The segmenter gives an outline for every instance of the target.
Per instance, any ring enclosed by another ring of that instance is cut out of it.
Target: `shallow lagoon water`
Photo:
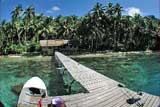
[[[138,91],[142,91],[155,95],[160,96],[160,53],[156,53],[150,54],[141,53],[139,54],[129,54],[125,55],[121,54],[110,55],[103,57],[96,57],[80,58],[76,58],[77,61],[86,66],[99,72],[100,73],[105,75],[109,77],[126,85],[126,87],[138,92]]]
[[[38,76],[43,79],[43,80],[48,88],[49,86],[49,82],[50,80],[49,75],[51,71],[50,66],[51,63],[50,58],[44,58],[40,57],[34,58],[13,58],[3,57],[5,58],[0,58],[0,101],[4,103],[5,107],[14,107],[16,104],[18,100],[18,96],[14,93],[11,91],[11,87],[15,85],[21,84],[21,83],[23,84],[29,79],[33,76]]]
[[[53,59],[50,57],[42,57],[38,56],[36,57],[24,57],[16,58],[4,57],[0,58],[0,100],[5,106],[6,107],[16,107],[16,105],[18,101],[18,95],[12,92],[12,87],[16,85],[23,84],[29,79],[34,76],[38,76],[39,77],[44,81],[47,88],[48,94],[50,96],[63,95],[67,94],[71,94],[78,93],[78,91],[82,88],[76,83],[74,83],[72,89],[71,87],[72,92],[70,93],[67,92],[68,88],[63,87],[72,81],[68,80],[71,79],[66,75],[65,74],[63,78],[62,77],[61,75],[54,65],[54,59]],[[65,80],[66,82],[63,81],[63,79]]]
[[[75,58],[75,60],[86,66],[95,70],[113,79],[123,83],[129,88],[135,91],[144,91],[151,94],[160,96],[160,56],[159,52],[154,54],[137,54],[119,55],[115,55],[107,57],[99,57],[79,58]],[[23,58],[25,57],[19,58],[11,58],[5,57],[0,59],[0,101],[2,101],[5,105],[5,107],[13,107],[17,104],[18,96],[11,91],[11,87],[22,83],[24,84],[27,80],[34,76],[39,76],[45,83],[47,87],[49,96],[50,95],[57,95],[68,94],[65,90],[60,87],[61,90],[58,89],[60,85],[64,86],[64,83],[59,84],[56,80],[54,69],[55,68],[52,63],[50,57],[41,57]],[[81,90],[78,84],[73,84],[72,91],[72,93],[77,93],[77,90]],[[63,78],[67,83],[67,75]],[[60,92],[56,92],[56,87],[59,91]],[[25,75],[22,74],[24,73]]]

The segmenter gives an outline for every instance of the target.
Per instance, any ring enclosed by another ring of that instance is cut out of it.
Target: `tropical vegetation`
[[[36,14],[34,7],[30,6],[24,10],[22,5],[18,5],[11,13],[12,17],[10,21],[5,21],[5,20],[0,23],[0,53],[3,54],[17,53],[30,52],[40,52],[41,48],[39,44],[39,40],[46,39],[68,39],[76,42],[79,51],[83,50],[91,52],[110,50],[115,51],[131,51],[154,50],[160,50],[160,20],[152,15],[148,16],[142,16],[139,14],[135,14],[134,16],[130,16],[122,14],[123,10],[122,6],[118,4],[114,4],[110,3],[105,6],[99,3],[97,3],[92,10],[88,12],[85,16],[80,17],[74,16],[58,16],[55,18],[45,16],[42,14]]]

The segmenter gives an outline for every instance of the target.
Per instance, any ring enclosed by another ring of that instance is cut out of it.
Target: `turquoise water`
[[[66,85],[72,81],[72,79],[68,76],[67,72],[62,76],[59,71],[56,68],[54,65],[54,59],[53,61],[51,57],[32,57],[28,58],[26,57],[16,58],[2,57],[4,58],[0,58],[0,100],[5,106],[6,107],[16,107],[16,106],[18,99],[18,95],[16,94],[12,91],[12,87],[16,85],[23,84],[29,79],[34,76],[38,76],[39,77],[44,81],[47,88],[48,94],[50,96],[63,95],[67,94],[71,94],[78,93],[81,88],[77,83],[73,83],[71,90],[71,93],[69,93],[68,89],[69,88],[64,86]],[[65,80],[65,84],[63,80],[63,78]]]
[[[86,66],[95,70],[113,79],[125,84],[126,86],[127,87],[135,91],[143,91],[151,94],[160,96],[160,55],[159,53],[156,53],[148,55],[146,54],[134,54],[122,55],[118,55],[102,57],[92,58],[93,57],[87,58],[76,58],[76,60],[82,64],[86,65]]]
[[[39,76],[45,83],[47,87],[49,95],[53,96],[56,95],[70,94],[84,91],[77,83],[73,83],[71,88],[72,92],[68,94],[68,89],[65,84],[67,84],[72,82],[72,78],[65,72],[64,76],[59,75],[59,71],[56,70],[54,65],[54,61],[51,62],[51,58],[49,57],[38,57],[28,58],[24,57],[20,58],[11,58],[5,57],[0,59],[0,101],[4,103],[5,107],[14,107],[17,103],[18,99],[18,95],[17,95],[11,91],[11,87],[22,83],[23,84],[29,79],[34,76]],[[123,83],[129,88],[136,91],[143,91],[156,95],[160,96],[160,54],[156,53],[157,54],[152,54],[148,55],[144,54],[132,54],[126,55],[110,56],[94,58],[76,58],[77,61],[107,76]],[[65,83],[64,82],[63,80],[65,80]]]
[[[0,58],[0,93],[0,100],[5,106],[6,107],[15,107],[16,103],[17,103],[18,97],[16,94],[11,91],[11,87],[15,85],[22,84],[20,83],[24,84],[27,80],[33,76],[38,76],[43,79],[48,88],[49,86],[49,84],[50,78],[48,78],[51,71],[50,66],[51,62],[49,58],[43,58],[39,57],[35,58],[9,58],[5,57],[7,58]],[[21,74],[23,75],[19,75],[20,74]],[[23,71],[23,74],[22,73]]]

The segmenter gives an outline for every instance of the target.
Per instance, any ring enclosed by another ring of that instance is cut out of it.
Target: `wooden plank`
[[[122,107],[136,107],[140,104],[143,104],[146,100],[148,96],[148,94],[143,94],[143,96],[139,96],[137,95],[133,98],[141,98],[139,101],[134,104],[132,104],[128,106],[128,104],[126,102],[123,106],[122,104]]]
[[[146,101],[147,102],[145,102],[143,107],[150,107],[148,106],[151,101],[153,97],[152,95],[149,95]]]
[[[112,104],[115,103],[116,99],[117,100],[121,98],[125,96],[124,95],[123,93],[120,93],[107,100],[104,100],[104,102],[102,102],[96,105],[95,107],[111,107]],[[118,102],[116,102],[116,103],[120,103]],[[106,98],[107,98],[107,97],[106,96]]]
[[[153,107],[159,107],[160,105],[160,97],[156,97],[156,98],[152,106]]]
[[[94,105],[95,105],[95,104],[98,100],[99,102],[101,98],[107,96],[108,96],[108,98],[112,97],[113,95],[117,93],[117,92],[113,94],[112,90],[111,92],[101,95],[96,95],[98,96],[92,97],[90,99],[90,95],[89,98],[86,99],[86,98],[80,100],[80,102],[78,102],[68,106],[68,107],[72,107],[73,105],[73,107],[77,106],[82,107],[88,107]],[[87,100],[88,99],[90,100]]]
[[[146,106],[151,107],[152,107],[154,102],[155,102],[156,98],[156,96],[153,96],[150,101],[148,105]]]
[[[114,90],[115,90],[117,89],[114,89],[118,87],[115,87],[113,88],[99,92],[98,91],[95,95],[95,93],[91,93],[86,96],[85,97],[80,99],[76,101],[72,101],[73,104],[80,103],[84,101],[82,100],[88,101],[103,95],[111,92]]]
[[[121,98],[111,105],[110,107],[122,107],[125,103],[127,107],[129,107],[129,104],[126,103],[126,99],[129,97],[125,96]]]
[[[120,95],[121,94],[120,90],[114,90],[110,92],[102,95],[100,96],[98,96],[92,99],[79,104],[80,105],[84,107],[95,107],[99,104],[112,98],[116,96],[116,95]]]
[[[126,91],[124,90],[121,92],[125,94],[124,98],[123,96],[123,101],[122,101],[119,103],[118,103],[112,107],[130,107],[134,106],[127,103],[127,99],[132,98],[130,97],[139,98],[139,94],[138,96],[137,93],[130,91],[129,94],[123,91]],[[128,91],[128,90],[127,89],[127,91]],[[127,94],[127,95],[126,96],[126,94]],[[130,94],[131,94],[131,95],[130,96]]]

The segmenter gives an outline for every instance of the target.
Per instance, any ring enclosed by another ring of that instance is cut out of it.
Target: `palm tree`
[[[159,49],[159,42],[160,38],[159,34],[160,34],[159,20],[153,16],[149,16],[143,17],[137,14],[133,17],[122,14],[123,8],[118,4],[112,5],[114,4],[110,3],[104,6],[98,2],[86,15],[79,18],[75,16],[59,16],[54,19],[51,17],[47,17],[42,14],[36,16],[34,7],[30,6],[23,12],[22,5],[18,5],[12,12],[12,19],[9,23],[4,21],[0,23],[0,50],[3,50],[4,53],[16,51],[19,52],[20,48],[25,52],[31,45],[35,46],[39,46],[39,39],[63,39],[78,40],[80,49],[85,49],[91,51],[91,52],[99,50],[105,50],[110,49],[116,51],[129,51],[136,50],[155,49]]]
[[[49,36],[52,31],[53,31],[51,26],[49,25],[51,24],[53,20],[52,17],[45,17],[43,20],[39,30],[38,31],[38,35],[40,35],[40,38],[48,39]]]
[[[102,7],[102,4],[98,3],[97,3],[91,11],[90,14],[90,21],[89,19],[90,26],[92,30],[91,31],[92,35],[91,33],[92,37],[91,36],[92,45],[92,51],[94,48],[95,52],[99,47],[101,45],[103,36],[104,36],[103,33],[103,26],[104,28],[103,22],[104,18],[103,20],[104,16],[104,7]],[[93,43],[95,43],[95,47],[93,47]]]
[[[114,7],[116,16],[119,18],[121,17],[123,9],[123,7],[119,6],[121,5],[117,3]]]
[[[12,16],[12,20],[15,21],[17,21],[19,19],[22,12],[23,11],[22,6],[23,5],[19,5],[15,7],[15,9],[11,12]]]
[[[25,10],[24,15],[25,15],[24,18],[26,21],[30,22],[31,20],[35,15],[35,8],[31,6],[30,6]]]
[[[7,21],[3,20],[0,25],[0,52],[2,55],[5,45],[4,47],[5,43],[4,45],[5,42],[4,42],[7,29],[6,28],[6,22]]]
[[[57,38],[61,38],[70,39],[74,36],[73,32],[75,31],[74,28],[75,30],[76,19],[77,21],[76,17],[72,16],[64,17],[60,16],[56,18],[55,21],[57,24]]]
[[[21,40],[20,42],[20,36],[18,34],[18,30],[20,22],[20,16],[22,13],[23,12],[22,5],[19,4],[19,5],[15,7],[15,9],[11,12],[12,16],[12,21],[13,29],[17,31],[15,31],[15,36],[18,36],[18,41],[20,44]]]
[[[33,21],[35,15],[35,11],[34,7],[30,6],[25,10],[24,15],[24,37],[25,43],[27,43],[27,39],[28,37],[26,36],[30,36],[26,34],[28,33],[30,28],[29,29],[30,25],[34,22]]]

